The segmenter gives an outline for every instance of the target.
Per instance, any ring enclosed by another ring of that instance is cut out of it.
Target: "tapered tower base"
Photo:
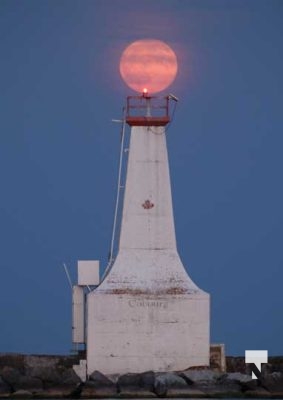
[[[177,253],[168,251],[146,251],[136,250],[122,252],[117,259],[112,271],[99,288],[88,295],[88,326],[87,361],[88,375],[97,369],[105,374],[136,372],[141,372],[149,370],[162,371],[183,370],[189,367],[209,365],[209,295],[196,287],[184,270]],[[134,263],[136,269],[131,273],[127,267],[130,260]]]

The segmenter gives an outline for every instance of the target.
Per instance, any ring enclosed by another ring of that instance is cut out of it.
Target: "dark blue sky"
[[[0,0],[0,178],[1,186],[0,209],[1,270],[0,291],[0,352],[68,353],[71,348],[71,294],[62,266],[63,261],[69,265],[75,280],[76,259],[100,259],[102,268],[106,265],[112,227],[119,148],[119,127],[111,122],[111,118],[120,118],[126,94],[132,94],[119,78],[118,65],[121,52],[131,41],[143,38],[154,38],[166,41],[177,53],[180,71],[175,83],[168,89],[180,98],[174,121],[168,132],[168,141],[177,237],[180,254],[194,282],[211,294],[211,324],[212,342],[225,343],[229,355],[243,355],[245,349],[267,349],[272,354],[283,354],[283,290],[283,217],[282,158],[283,136],[283,53],[283,0],[142,0],[80,0]]]

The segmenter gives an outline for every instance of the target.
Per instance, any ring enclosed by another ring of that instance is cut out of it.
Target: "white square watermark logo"
[[[245,363],[247,364],[251,364],[252,372],[252,379],[257,379],[261,377],[261,364],[269,363],[268,362],[268,351],[266,350],[246,350],[245,353]]]

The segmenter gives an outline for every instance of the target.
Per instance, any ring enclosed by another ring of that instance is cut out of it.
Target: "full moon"
[[[178,69],[177,58],[173,50],[165,43],[163,41],[151,39],[143,39],[131,43],[123,52],[120,61],[120,74],[127,85],[132,89],[140,93],[141,93],[146,89],[150,94],[159,92],[165,89],[174,81]]]

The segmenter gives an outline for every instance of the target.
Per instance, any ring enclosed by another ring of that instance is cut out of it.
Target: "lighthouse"
[[[209,332],[209,294],[202,290],[192,281],[178,254],[175,231],[166,138],[166,130],[170,120],[170,112],[169,108],[172,96],[154,97],[145,92],[141,95],[128,97],[125,120],[130,130],[130,141],[117,256],[104,279],[86,294],[85,322],[78,322],[81,328],[75,327],[74,335],[77,342],[86,340],[86,362],[88,375],[97,370],[105,374],[121,374],[130,372],[183,370],[192,366],[202,366],[209,365],[209,349],[210,345]],[[77,300],[83,294],[79,289],[85,285],[93,283],[87,277],[94,273],[91,262],[82,262],[79,269],[79,279],[82,283],[76,289],[78,293],[74,305],[75,313],[82,315],[83,300]]]

